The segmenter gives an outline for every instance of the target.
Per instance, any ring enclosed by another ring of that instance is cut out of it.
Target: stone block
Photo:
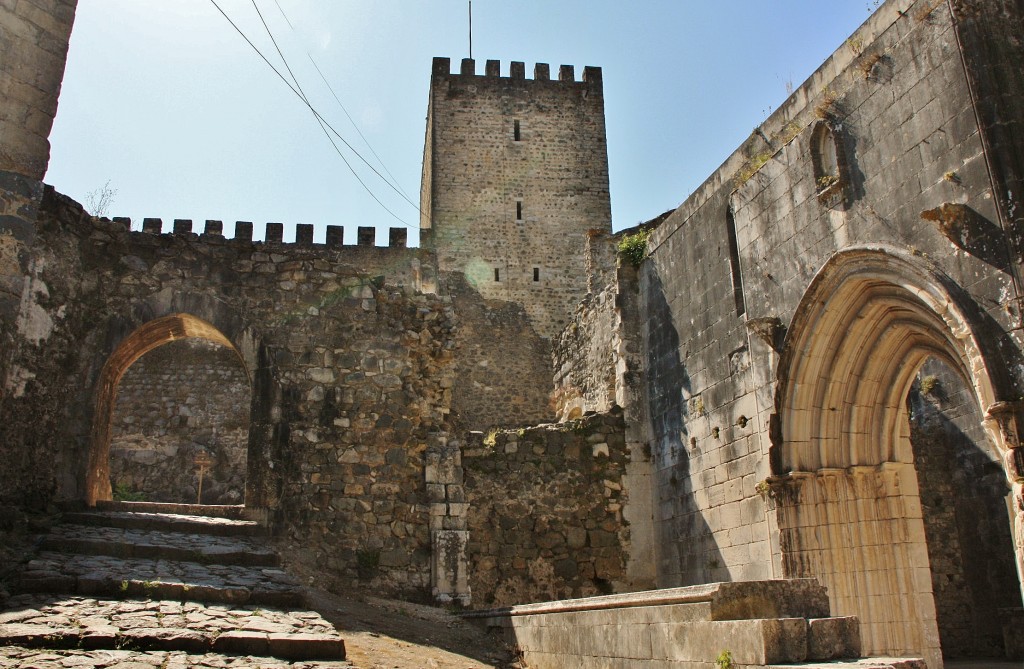
[[[431,560],[433,591],[434,597],[444,601],[458,600],[464,604],[469,604],[470,592],[468,577],[468,563],[466,551],[470,532],[450,530],[435,530],[432,534],[432,549]]]
[[[264,240],[268,243],[281,243],[283,239],[283,223],[266,223],[265,234]]]
[[[298,224],[296,227],[296,236],[295,243],[302,245],[309,246],[313,244],[314,232],[314,226],[310,224]]]
[[[237,630],[232,630],[221,633],[213,642],[213,652],[235,655],[243,655],[266,656],[269,650],[269,639],[267,633]]]
[[[376,228],[372,227],[359,226],[357,229],[357,245],[362,246],[375,246]]]
[[[237,221],[234,228],[234,235],[233,239],[237,241],[251,242],[253,238],[253,223],[245,221]]]
[[[344,641],[336,636],[308,633],[269,633],[268,638],[268,649],[271,656],[294,661],[323,660],[345,660],[346,652]]]
[[[328,225],[326,228],[326,235],[325,242],[328,247],[340,247],[343,245],[344,231],[344,226]]]
[[[808,620],[808,660],[828,660],[854,658],[860,657],[861,651],[861,642],[858,618],[850,616],[814,619]]]

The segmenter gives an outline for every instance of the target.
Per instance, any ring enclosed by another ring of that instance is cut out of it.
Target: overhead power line
[[[341,109],[365,145],[373,155],[377,162],[390,178],[393,185],[409,200],[408,195],[401,186],[397,179],[390,171],[387,166],[375,150],[343,103],[333,87],[328,80],[311,52],[307,49],[306,54],[311,63]],[[294,24],[278,0],[274,0],[279,12],[293,32],[297,32]]]
[[[312,105],[298,86],[297,79],[294,86],[288,80],[270,61],[220,6],[215,0],[210,0],[214,6],[235,30],[278,77],[311,111],[336,151],[358,182],[377,203],[394,218],[399,222],[409,228],[418,229],[418,226],[411,225],[398,216],[382,202],[357,173],[330,135],[332,133],[389,187],[397,193],[418,211],[418,206],[414,203],[393,185],[348,142]],[[264,25],[294,80],[294,76],[264,20]]]

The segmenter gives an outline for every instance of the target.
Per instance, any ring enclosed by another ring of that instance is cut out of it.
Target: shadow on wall
[[[1001,460],[985,433],[977,403],[959,376],[948,366],[934,358],[924,364],[907,397],[910,420],[910,437],[918,476],[939,633],[944,658],[1004,658],[1003,627],[991,623],[1002,618],[1001,611],[1020,608],[1021,598],[1014,560],[1013,541],[1004,498],[1009,492]]]
[[[647,389],[650,412],[652,454],[656,491],[655,524],[659,547],[658,582],[661,587],[690,585],[730,579],[718,546],[694,494],[694,483],[701,466],[701,452],[696,443],[692,447],[687,422],[691,417],[687,399],[692,393],[692,384],[686,369],[680,358],[680,341],[663,285],[652,264],[646,263],[641,283],[648,316],[644,329],[647,357]]]

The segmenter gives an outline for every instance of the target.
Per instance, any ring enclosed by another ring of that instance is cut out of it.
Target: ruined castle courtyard
[[[235,223],[229,238],[223,221],[99,218],[43,181],[77,0],[0,0],[0,537],[0,666],[49,668],[456,667],[714,669],[967,669],[1024,666],[1024,304],[1024,7],[1020,0],[887,0],[678,207],[628,229],[612,231],[602,68],[437,57],[428,65],[418,247],[401,228],[376,247],[373,228],[357,226],[354,246],[337,225],[315,242],[313,225]]]

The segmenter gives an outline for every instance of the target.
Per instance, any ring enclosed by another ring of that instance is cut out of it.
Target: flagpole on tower
[[[472,0],[469,0],[469,58],[472,59],[473,58],[472,51]]]

